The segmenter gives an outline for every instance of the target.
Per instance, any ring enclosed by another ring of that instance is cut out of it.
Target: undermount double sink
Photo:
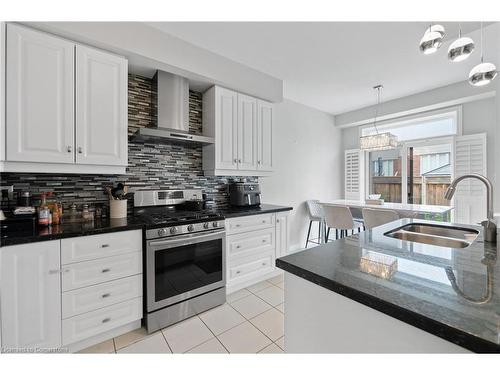
[[[414,242],[450,248],[466,248],[476,239],[479,234],[478,230],[462,227],[457,227],[423,223],[410,223],[384,233],[385,236],[394,238],[405,241]]]

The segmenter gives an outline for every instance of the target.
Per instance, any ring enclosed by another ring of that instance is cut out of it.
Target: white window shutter
[[[472,173],[478,173],[487,176],[486,133],[469,135],[455,137],[454,146],[454,178]],[[486,190],[483,184],[479,181],[471,179],[466,179],[459,183],[453,202],[454,208],[454,214],[453,221],[459,223],[476,224],[485,219],[487,214],[486,203]]]
[[[362,172],[363,174],[362,165],[362,155],[359,149],[350,149],[345,151],[345,165],[344,169],[345,173],[345,199],[352,200],[362,200]]]

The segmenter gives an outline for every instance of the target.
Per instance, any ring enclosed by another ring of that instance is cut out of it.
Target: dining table
[[[392,210],[397,212],[401,218],[413,218],[438,219],[442,221],[449,221],[453,206],[448,206],[432,205],[414,204],[386,202],[379,204],[368,203],[363,200],[357,200],[338,199],[321,203],[323,206],[346,206],[350,208],[362,209],[365,208]]]

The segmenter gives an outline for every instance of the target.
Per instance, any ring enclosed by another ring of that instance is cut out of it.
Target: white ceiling
[[[425,56],[418,51],[418,44],[428,23],[418,22],[330,22],[326,23],[274,22],[265,23],[223,22],[157,22],[148,24],[165,32],[198,46],[281,79],[284,81],[284,97],[333,114],[341,113],[374,104],[375,97],[372,87],[380,83],[384,84],[383,99],[388,100],[413,94],[467,79],[469,71],[479,60],[479,22],[462,23],[463,33],[473,37],[476,43],[476,52],[463,63],[449,63],[446,57],[447,47],[458,33],[458,23],[441,23],[446,27],[447,41],[436,54]],[[498,49],[499,41],[499,23],[489,23],[485,29],[485,59],[500,65]]]

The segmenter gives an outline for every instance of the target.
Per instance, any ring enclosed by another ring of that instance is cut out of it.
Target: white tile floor
[[[280,275],[236,292],[227,297],[227,303],[154,333],[150,335],[142,328],[82,350],[80,353],[284,353],[284,307],[283,276]]]

